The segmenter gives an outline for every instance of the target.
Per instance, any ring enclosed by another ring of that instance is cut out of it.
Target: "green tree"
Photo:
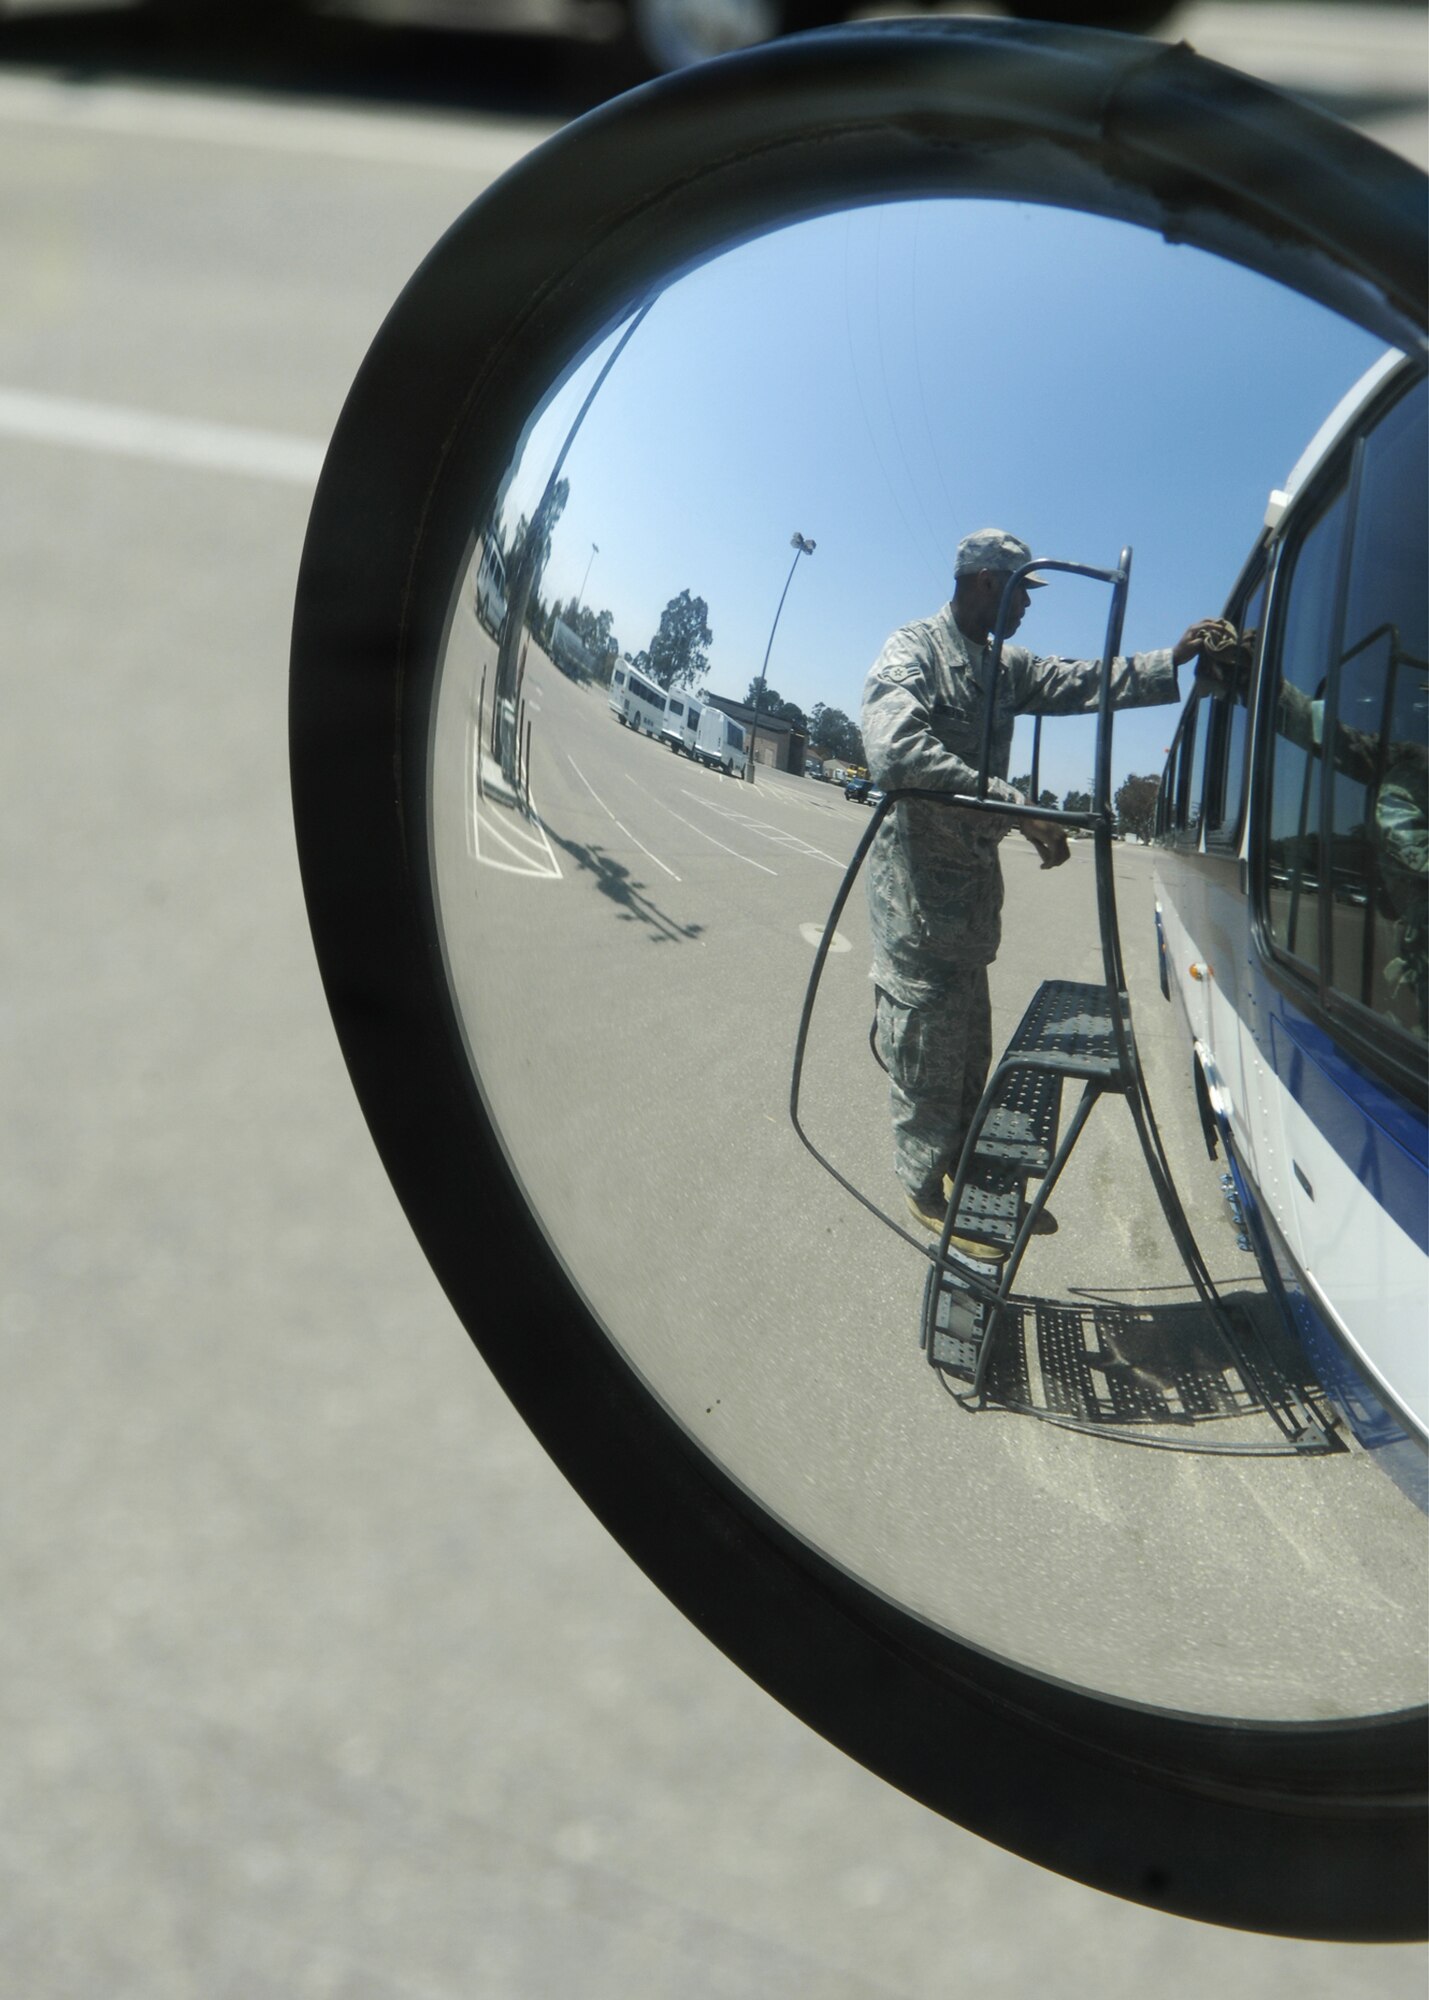
[[[1117,789],[1114,800],[1118,830],[1125,835],[1133,835],[1144,841],[1150,839],[1159,791],[1159,777],[1146,775],[1129,775]]]
[[[613,634],[613,615],[608,608],[597,612],[589,606],[574,604],[567,608],[558,603],[554,609],[554,616],[562,619],[595,656],[619,652],[619,646]]]
[[[817,722],[811,722],[814,748],[819,755],[843,762],[862,766],[867,762],[860,732],[848,716],[841,711],[818,704],[814,712]]]
[[[693,597],[687,588],[668,602],[662,614],[659,629],[652,637],[647,650],[637,657],[636,664],[665,691],[677,686],[694,686],[705,678],[708,667],[708,651],[713,636],[708,624],[708,606],[703,598]]]
[[[760,716],[772,716],[789,721],[794,729],[807,734],[810,725],[803,711],[794,703],[783,698],[778,691],[767,686],[760,690],[758,676],[751,680],[745,704],[753,708],[757,693]]]
[[[1070,790],[1065,795],[1062,802],[1064,809],[1068,811],[1089,812],[1092,807],[1092,796],[1084,791]]]

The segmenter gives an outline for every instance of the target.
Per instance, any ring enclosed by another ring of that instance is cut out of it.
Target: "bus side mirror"
[[[739,930],[756,884],[799,865],[827,904],[825,815],[852,809],[826,787],[772,835],[737,787],[669,758],[602,777],[581,745],[660,752],[610,727],[605,684],[569,645],[570,672],[544,673],[555,618],[579,638],[599,603],[612,612],[610,662],[639,653],[668,599],[709,590],[710,627],[755,674],[764,638],[731,581],[722,611],[705,571],[745,577],[766,539],[785,568],[791,527],[820,538],[780,632],[790,643],[810,591],[893,577],[925,529],[888,502],[866,440],[876,433],[889,487],[920,441],[1039,410],[1043,453],[1010,468],[1022,491],[1075,479],[1056,451],[1080,410],[1067,381],[1100,253],[1159,260],[1179,324],[1251,342],[1266,298],[1285,307],[1261,359],[1285,374],[1316,341],[1423,349],[1422,175],[1326,119],[1181,49],[1087,31],[968,19],[835,30],[706,66],[604,107],[543,146],[454,223],[399,298],[356,379],[320,480],[298,585],[291,674],[292,791],[309,914],[335,1023],[369,1127],[428,1257],[487,1364],[580,1494],[670,1599],[775,1697],[886,1780],[993,1841],[1106,1891],[1223,1924],[1348,1940],[1417,1936],[1424,1917],[1423,1692],[1409,1652],[1375,1686],[1305,1669],[1265,1608],[1285,1580],[1204,1522],[1261,1515],[1250,1473],[1183,1473],[1169,1453],[1123,1454],[1049,1431],[983,1430],[988,1476],[971,1489],[962,1444],[910,1390],[868,1229],[786,1174],[778,1078],[794,1024],[785,993],[807,970],[796,928]],[[1310,1537],[1332,1511],[1284,1480],[1264,1488]],[[1009,381],[958,374],[979,323],[1009,364]],[[1185,1603],[1203,1576],[1225,1657],[1212,1661]],[[872,495],[863,534],[831,532],[835,493]],[[866,960],[850,952],[849,1020],[867,1037]],[[1407,1604],[1422,1584],[1423,1550],[1385,1568]],[[1054,258],[1062,311],[1023,311]],[[1061,1542],[1102,1564],[1093,1583],[1049,1559]],[[735,855],[718,897],[694,889],[717,850]],[[1247,478],[1248,544],[1274,465]],[[934,601],[941,522],[910,616]],[[989,450],[974,520],[998,512]],[[756,410],[763,451],[731,470]],[[874,648],[850,618],[846,637],[862,668]]]

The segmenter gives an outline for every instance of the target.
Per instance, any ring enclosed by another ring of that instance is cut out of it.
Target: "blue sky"
[[[573,441],[565,467],[572,488],[546,573],[547,595],[572,598],[590,569],[583,602],[612,611],[622,649],[646,646],[667,600],[685,587],[706,598],[714,637],[708,686],[741,698],[761,663],[798,530],[818,543],[795,575],[769,661],[769,684],[807,710],[819,699],[857,718],[863,679],[889,630],[946,602],[956,541],[975,527],[1007,527],[1044,555],[1111,567],[1126,543],[1134,552],[1125,648],[1171,644],[1195,617],[1217,613],[1262,520],[1266,501],[1335,402],[1382,350],[1381,342],[1257,276],[1124,224],[1020,204],[942,200],[881,205],[798,225],[744,245],[668,286],[619,359]],[[1104,588],[1061,578],[1037,596],[1018,640],[1043,653],[1099,653],[1107,614]],[[578,368],[534,425],[504,506],[508,527],[536,498],[609,343]],[[1091,779],[1092,725],[1078,721],[1043,728],[1043,782],[1060,792]],[[1115,772],[1158,770],[1176,711],[1164,709],[1118,719]],[[1020,740],[1013,766],[1031,761]]]

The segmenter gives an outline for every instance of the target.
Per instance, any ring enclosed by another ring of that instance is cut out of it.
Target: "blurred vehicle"
[[[846,778],[844,785],[844,794],[846,798],[855,802],[863,802],[867,800],[871,784],[870,777],[866,776]]]
[[[475,609],[478,620],[490,634],[499,638],[507,615],[507,583],[505,565],[501,550],[494,540],[488,539],[485,543],[478,571],[475,596]]]
[[[641,59],[656,73],[679,69],[698,61],[787,35],[839,23],[855,11],[854,0],[843,6],[836,0],[626,0],[630,36]],[[1015,17],[1141,32],[1154,27],[1172,11],[1173,0],[1093,0],[1093,4],[1078,4],[1078,0],[1005,0],[1004,11]],[[474,0],[473,13],[482,0]],[[907,10],[916,11],[917,0]]]
[[[822,763],[818,759],[806,760],[803,774],[812,779],[820,781],[824,780],[825,775]]]
[[[544,35],[612,45],[621,53],[624,68],[650,77],[788,35],[838,24],[860,10],[858,0],[147,0],[147,12],[198,28],[218,21],[267,26],[304,13],[358,17],[398,26],[490,30],[498,33]],[[1018,18],[1136,31],[1153,28],[1171,12],[1174,0],[1018,0],[1004,0],[1000,10]],[[907,13],[922,11],[928,0],[908,0]]]

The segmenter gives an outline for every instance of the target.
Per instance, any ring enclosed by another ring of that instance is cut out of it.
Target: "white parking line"
[[[388,165],[405,165],[494,178],[556,129],[552,123],[485,114],[479,126],[459,112],[394,113],[347,106],[264,103],[223,94],[133,85],[0,76],[0,123],[86,131],[147,142],[181,142],[303,154]]]
[[[681,877],[648,848],[623,824],[590,783],[568,752],[568,759],[576,773],[592,796],[623,834],[643,853],[675,881],[681,881]]]
[[[683,795],[710,811],[740,824],[744,829],[792,852],[826,862],[842,872],[847,863],[813,846],[796,835],[769,822],[756,820],[749,815],[737,811],[682,788]]]
[[[520,874],[537,879],[562,879],[562,870],[537,819],[543,845],[538,851],[533,843],[529,848],[508,837],[496,823],[474,806],[473,813],[474,857],[482,864],[502,871]],[[492,854],[481,850],[480,837],[483,832],[519,857],[516,863],[501,860]]]
[[[520,825],[513,825],[509,834],[487,813],[481,812],[479,773],[481,750],[474,723],[467,723],[466,791],[468,855],[484,866],[536,879],[563,879],[563,872],[528,792],[527,811],[539,837],[528,835]],[[516,862],[506,861],[481,848],[483,833],[516,856]]]
[[[289,435],[164,415],[160,413],[25,390],[0,388],[0,434],[88,451],[297,484],[309,488],[315,485],[327,449],[323,442]]]
[[[715,837],[685,818],[662,800],[656,799],[652,796],[652,802],[660,806],[683,825],[720,850],[771,876],[777,877],[777,871],[757,862],[720,842]]]

